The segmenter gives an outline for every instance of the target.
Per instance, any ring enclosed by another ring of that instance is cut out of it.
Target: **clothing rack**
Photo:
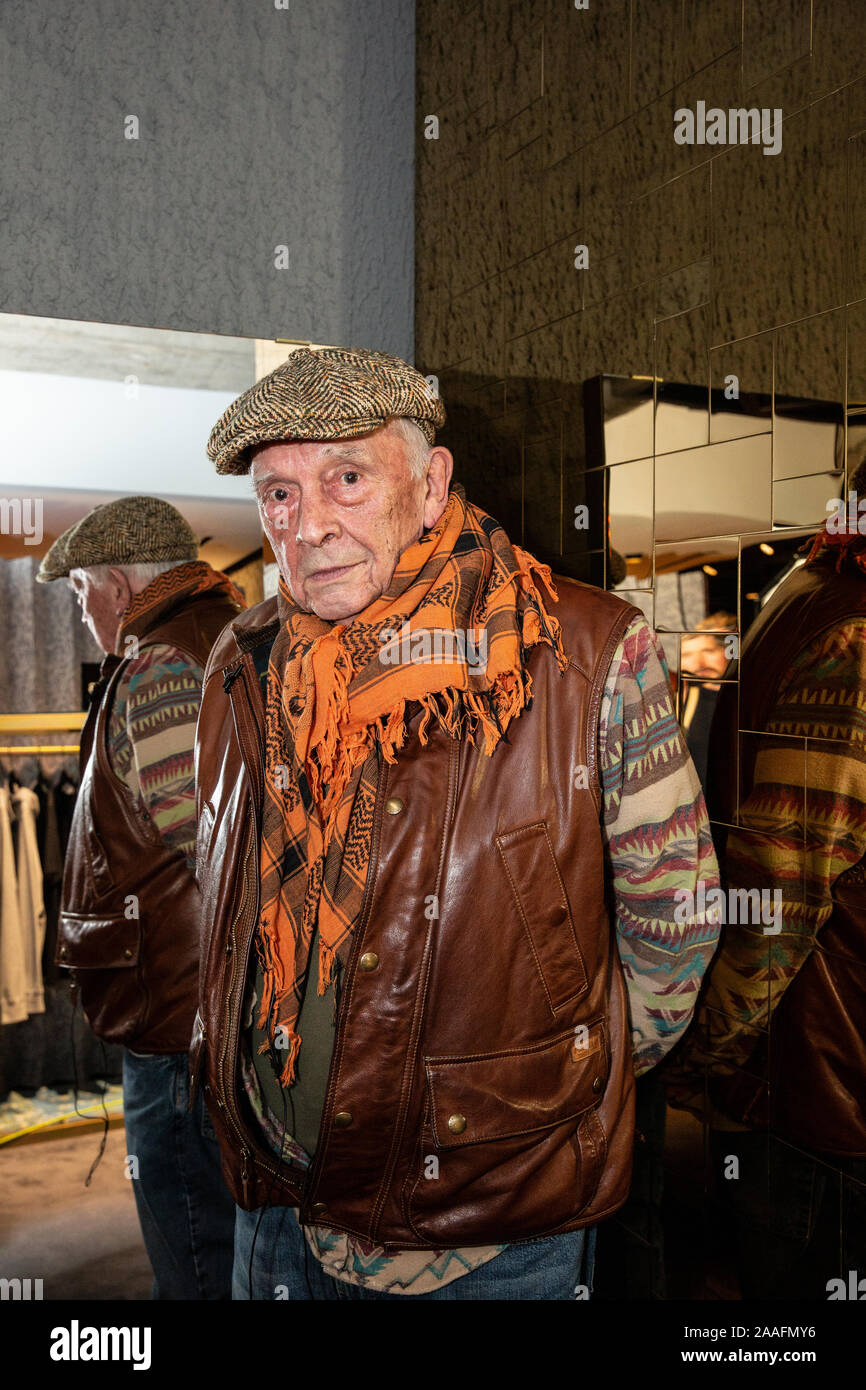
[[[0,715],[0,734],[32,734],[81,730],[87,717],[86,711],[25,713]],[[79,744],[22,744],[0,746],[0,756],[33,755],[69,755],[79,753]]]
[[[26,756],[53,755],[66,756],[80,753],[80,744],[33,745],[25,744],[0,746],[0,756],[28,755]]]

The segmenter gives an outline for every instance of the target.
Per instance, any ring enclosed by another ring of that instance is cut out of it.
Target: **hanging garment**
[[[54,790],[45,775],[41,773],[34,788],[38,797],[40,810],[37,826],[38,843],[43,879],[43,897],[46,919],[45,938],[42,953],[42,977],[44,986],[56,982],[60,971],[54,962],[59,914],[63,858]]]
[[[25,1000],[28,1015],[45,1011],[41,962],[45,935],[46,917],[43,896],[43,878],[37,838],[38,796],[28,787],[21,785],[11,798],[18,822],[17,849],[17,885],[20,929],[24,953],[25,979]]]
[[[28,1017],[26,954],[22,930],[12,829],[13,808],[9,791],[5,785],[0,785],[0,1024],[11,1024],[23,1021]]]
[[[64,768],[52,778],[55,807],[60,843],[61,855],[65,857],[79,784],[79,775],[77,770],[73,776]]]

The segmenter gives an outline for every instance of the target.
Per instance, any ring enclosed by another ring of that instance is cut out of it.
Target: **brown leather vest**
[[[113,770],[108,755],[109,718],[118,684],[129,661],[110,655],[104,661],[80,743],[81,781],[65,860],[56,962],[72,969],[85,1014],[96,1035],[145,1053],[182,1052],[189,1047],[196,1007],[201,898],[183,853],[166,845],[147,814]],[[189,598],[155,616],[156,624],[139,633],[139,651],[160,643],[176,645],[203,668],[219,631],[240,611],[233,601],[212,592]]]
[[[723,1088],[728,1108],[750,1124],[770,1124],[775,1131],[814,1150],[835,1155],[866,1155],[866,855],[831,885],[832,910],[810,954],[772,1015],[769,1038],[761,1043],[747,1070],[769,1080],[769,1091],[744,1074]],[[749,631],[743,645],[740,678],[740,728],[759,731],[765,729],[772,716],[781,681],[797,655],[822,633],[852,618],[866,616],[866,578],[857,570],[836,571],[824,561],[795,571],[774,594]],[[755,759],[760,739],[741,740],[740,795],[747,796],[752,791]],[[737,757],[715,757],[716,769],[729,768],[727,796],[731,798]],[[721,716],[717,744],[730,739],[731,709]],[[816,706],[816,725],[820,719],[820,706]]]
[[[260,813],[263,771],[263,708],[254,658],[276,632],[275,600],[250,611],[223,633],[209,662],[197,735],[198,875],[203,901],[201,1004],[193,1046],[193,1074],[204,1078],[228,1186],[245,1210],[269,1203],[299,1206],[301,1221],[347,1231],[393,1250],[514,1241],[591,1225],[624,1203],[630,1182],[634,1107],[633,1062],[626,991],[607,900],[596,739],[599,706],[611,656],[636,608],[596,589],[558,577],[560,602],[554,606],[571,664],[562,675],[548,646],[529,653],[533,699],[489,759],[468,741],[448,738],[438,727],[422,747],[415,717],[395,765],[382,765],[372,819],[372,848],[364,901],[342,985],[333,1055],[315,1160],[308,1173],[276,1162],[252,1119],[237,1076],[241,1012],[259,906]]]

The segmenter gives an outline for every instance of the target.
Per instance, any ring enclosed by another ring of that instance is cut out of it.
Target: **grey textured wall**
[[[287,0],[287,10],[268,0],[77,0],[5,0],[0,17],[0,81],[4,132],[0,148],[0,310],[260,337],[283,336],[374,347],[409,356],[412,352],[414,4],[409,0]],[[123,125],[128,114],[139,117],[140,138],[126,139]],[[274,247],[289,246],[289,269],[274,269]]]

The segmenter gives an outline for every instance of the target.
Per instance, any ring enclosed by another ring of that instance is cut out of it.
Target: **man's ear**
[[[453,471],[453,457],[450,451],[443,446],[435,446],[428,456],[423,520],[424,528],[428,530],[438,522],[447,504],[449,487]]]
[[[109,571],[109,581],[112,587],[112,594],[116,601],[120,612],[125,611],[134,596],[128,577],[122,569],[111,567]]]

